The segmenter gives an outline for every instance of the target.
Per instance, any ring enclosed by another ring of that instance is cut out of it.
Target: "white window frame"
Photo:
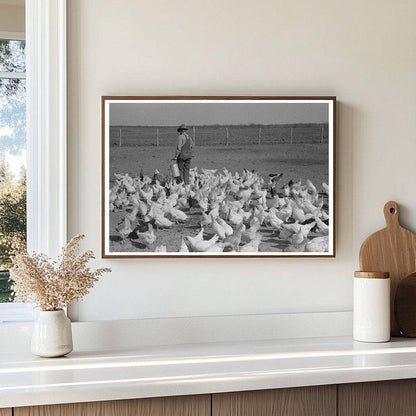
[[[55,258],[67,240],[67,116],[66,33],[66,0],[25,0],[25,10],[27,105],[26,109],[27,117],[27,241],[29,252],[35,251],[44,253]],[[0,322],[21,321],[33,321],[34,311],[29,304],[0,304]]]

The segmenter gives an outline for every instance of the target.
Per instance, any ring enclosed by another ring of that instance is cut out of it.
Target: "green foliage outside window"
[[[10,286],[8,269],[11,267],[11,260],[14,250],[25,245],[26,237],[26,175],[23,169],[21,177],[16,181],[10,171],[6,162],[4,160],[0,162],[0,302],[6,302],[12,300],[12,294],[10,290]]]

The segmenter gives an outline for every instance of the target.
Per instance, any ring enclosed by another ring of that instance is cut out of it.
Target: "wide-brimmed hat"
[[[188,129],[185,124],[181,124],[177,129],[178,132],[182,130],[188,130]]]

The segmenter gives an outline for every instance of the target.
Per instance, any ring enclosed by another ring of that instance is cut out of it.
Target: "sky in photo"
[[[214,103],[163,103],[159,102],[143,103],[139,102],[129,103],[110,103],[110,125],[133,126],[145,125],[154,126],[175,126],[183,123],[189,125],[202,125],[223,124],[227,125],[238,124],[275,124],[298,123],[327,123],[329,107],[328,103],[269,103],[265,102],[257,103],[232,103],[228,102]]]

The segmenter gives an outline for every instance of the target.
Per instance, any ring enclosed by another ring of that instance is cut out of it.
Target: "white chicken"
[[[219,238],[223,240],[226,238],[226,234],[225,230],[222,225],[218,223],[217,219],[211,216],[211,226],[213,230],[218,236]]]
[[[261,243],[261,239],[259,235],[258,237],[254,239],[246,244],[240,247],[239,251],[245,253],[253,253],[258,252],[260,243]]]
[[[233,228],[224,220],[220,217],[218,217],[217,220],[218,223],[224,228],[225,234],[227,237],[233,234],[234,232]]]
[[[306,243],[305,250],[307,252],[327,252],[329,247],[329,240],[328,236],[323,236],[321,237],[316,237]]]
[[[196,239],[192,237],[188,236],[186,237],[192,250],[196,252],[203,252],[205,251],[212,246],[218,241],[218,235],[214,235],[210,240],[204,240]]]
[[[167,252],[167,248],[166,245],[159,245],[161,246],[157,246],[154,251],[157,252]]]
[[[222,242],[218,242],[214,244],[204,251],[207,252],[223,252],[224,250],[225,244]]]
[[[232,208],[229,213],[228,220],[231,224],[236,225],[237,225],[244,221],[244,211],[241,209],[238,210],[234,208]]]
[[[188,218],[187,214],[186,214],[182,211],[173,207],[169,207],[166,212],[172,217],[174,221],[185,222]]]
[[[131,222],[127,215],[124,219],[124,220],[120,225],[116,227],[116,229],[119,233],[124,241],[126,240],[129,235],[133,232],[133,230],[131,226]]]
[[[162,215],[157,215],[159,214],[155,215],[154,220],[155,223],[158,228],[170,228],[174,223],[164,216]]]
[[[147,247],[149,247],[155,242],[156,238],[153,227],[150,223],[148,226],[148,230],[145,232],[140,232],[136,231],[137,239],[139,242]]]
[[[179,252],[183,253],[188,252],[189,252],[189,249],[184,239],[185,238],[182,238],[180,247],[178,251]]]

